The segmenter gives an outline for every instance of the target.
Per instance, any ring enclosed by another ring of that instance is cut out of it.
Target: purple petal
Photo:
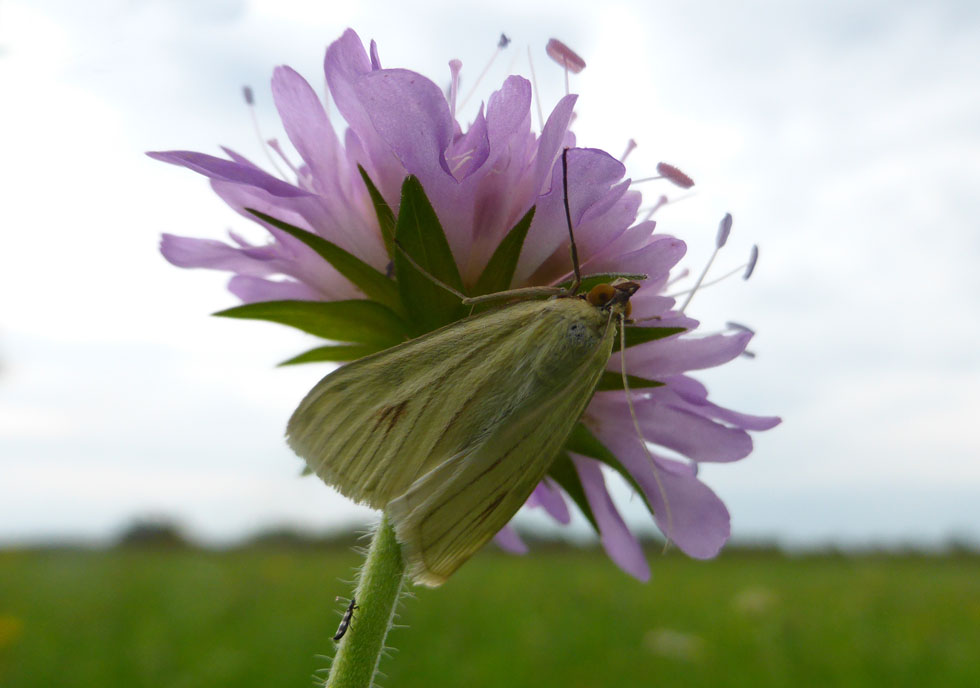
[[[589,458],[572,453],[571,456],[600,531],[600,536],[603,547],[612,560],[627,573],[642,581],[647,581],[650,577],[649,566],[642,549],[616,509],[605,487],[600,462]]]
[[[525,554],[529,551],[527,546],[520,537],[515,529],[509,524],[503,527],[494,537],[494,542],[504,550],[514,554]]]
[[[551,516],[560,523],[567,525],[570,521],[570,513],[558,485],[552,480],[546,477],[536,487],[528,503],[533,506],[540,506]]]
[[[691,337],[674,337],[651,342],[630,348],[627,353],[627,368],[630,373],[642,376],[655,378],[685,372],[689,370],[710,368],[728,362],[743,353],[753,334],[746,332],[738,332],[733,334],[720,334],[697,338]]]
[[[438,180],[444,182],[444,175],[452,176],[444,156],[453,135],[454,127],[448,104],[440,88],[431,81],[412,71],[401,69],[389,69],[368,73],[353,83],[353,92],[363,105],[376,132],[400,161],[407,171],[418,176],[424,187]]]
[[[205,268],[230,271],[245,275],[258,276],[268,275],[278,271],[269,262],[219,241],[199,238],[183,237],[165,233],[161,235],[160,250],[166,260],[176,266],[186,268]]]
[[[312,174],[314,189],[327,196],[350,191],[339,187],[339,183],[350,179],[346,172],[346,158],[341,154],[339,141],[319,98],[306,80],[287,65],[275,68],[272,81],[273,97],[287,134],[294,147],[309,167]]]
[[[324,296],[305,284],[291,280],[276,281],[254,277],[237,275],[229,281],[228,290],[244,303],[281,300],[323,300]]]
[[[545,268],[553,279],[568,272],[570,266],[567,252],[568,232],[565,214],[561,164],[559,160],[554,166],[550,191],[538,199],[536,213],[525,242],[515,276],[515,283],[537,282],[545,262],[554,255],[554,264]],[[623,177],[625,169],[621,163],[603,151],[592,149],[570,149],[568,155],[568,193],[573,225],[578,230],[581,220],[593,205],[601,204],[616,192],[610,192],[611,185]],[[624,230],[625,226],[608,231],[599,223],[592,230],[603,235],[601,239],[610,241]]]
[[[761,416],[736,412],[719,406],[707,400],[707,389],[693,378],[678,375],[663,380],[667,385],[667,389],[676,394],[680,400],[687,404],[686,408],[690,411],[714,418],[746,430],[762,431],[771,429],[781,423],[781,418],[773,416]]]
[[[588,272],[595,272],[613,271],[618,272],[632,272],[646,274],[651,278],[655,279],[667,274],[672,267],[686,254],[686,244],[682,241],[668,235],[655,235],[645,246],[630,252],[617,255],[610,251],[605,257],[588,263]]]
[[[532,94],[530,83],[524,78],[517,76],[509,76],[501,88],[493,93],[487,103],[488,136],[492,147],[500,146],[510,139],[515,133],[524,129],[523,125],[529,114]]]
[[[644,438],[648,441],[671,449],[696,461],[713,462],[728,462],[745,458],[752,450],[752,439],[744,430],[725,426],[700,415],[660,402],[656,396],[634,399],[633,404]],[[590,416],[603,419],[603,426],[624,433],[636,433],[631,421],[625,391],[597,393],[588,407]]]
[[[619,432],[616,428],[601,428],[596,429],[599,439],[613,452],[638,483],[655,513],[655,520],[667,537],[689,556],[704,559],[715,556],[730,536],[730,518],[726,507],[710,489],[696,478],[690,466],[653,454],[653,464],[634,432]]]
[[[468,131],[453,142],[451,150],[447,154],[447,160],[456,179],[461,181],[478,171],[486,161],[490,153],[490,146],[487,129],[487,121],[482,106]]]
[[[356,160],[363,165],[392,208],[397,211],[400,189],[405,170],[376,132],[369,113],[356,92],[355,85],[361,78],[373,71],[371,61],[358,36],[353,30],[348,29],[342,36],[328,47],[324,61],[324,69],[329,91],[338,110],[349,125],[346,141],[351,160]],[[359,154],[353,154],[349,144],[352,136],[357,139]]]
[[[675,306],[676,300],[670,297],[659,295],[655,288],[647,288],[647,284],[642,284],[640,289],[630,300],[633,307],[633,317],[637,319],[650,318],[657,316],[662,316]],[[644,326],[651,326],[657,323],[647,321],[640,324]]]
[[[231,160],[240,164],[260,169],[257,165],[252,162],[246,157],[227,147],[221,145],[221,149]]]
[[[186,167],[212,179],[232,182],[256,187],[262,189],[275,196],[290,198],[310,196],[310,192],[306,191],[272,176],[256,167],[211,156],[206,154],[189,151],[166,151],[164,152],[147,152],[148,157],[172,164]]]
[[[279,258],[275,272],[292,277],[308,285],[323,298],[343,299],[363,296],[352,284],[304,243],[245,211],[246,207],[255,209],[288,223],[321,235],[377,267],[385,265],[379,254],[385,253],[378,233],[365,228],[354,220],[348,221],[349,229],[359,232],[357,237],[351,237],[351,231],[339,236],[331,231],[336,225],[315,225],[306,218],[311,216],[321,223],[330,221],[330,217],[319,208],[306,204],[307,199],[277,199],[256,188],[221,182],[211,181],[217,195],[243,216],[261,225],[276,238]],[[301,211],[294,210],[299,205]]]
[[[542,187],[551,180],[551,172],[555,165],[558,154],[564,142],[578,96],[573,93],[562,98],[554,108],[542,130],[538,145],[538,151],[534,179],[536,194],[544,193],[547,189]]]
[[[351,95],[348,90],[349,84],[359,77],[372,71],[373,67],[370,59],[357,33],[351,29],[347,29],[341,36],[328,47],[324,62],[324,69],[330,91],[340,110],[349,124],[353,125],[345,110],[349,104],[355,111],[359,106],[358,102],[349,103],[345,100]],[[346,101],[341,105],[341,100]]]

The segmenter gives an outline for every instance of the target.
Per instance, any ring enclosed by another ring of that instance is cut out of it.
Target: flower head
[[[383,68],[374,42],[368,51],[350,29],[327,49],[324,66],[329,93],[348,127],[339,137],[320,100],[306,80],[288,66],[275,69],[271,91],[286,133],[302,162],[294,164],[274,140],[270,145],[290,173],[273,175],[228,148],[227,159],[189,151],[151,152],[151,156],[207,175],[215,192],[241,215],[266,227],[271,241],[257,246],[232,233],[230,243],[164,234],[160,249],[171,264],[231,271],[230,291],[247,304],[360,301],[372,295],[337,262],[326,262],[309,233],[377,272],[391,275],[393,248],[385,224],[399,214],[406,177],[416,178],[441,225],[463,290],[473,293],[503,240],[535,209],[506,287],[556,285],[571,278],[561,152],[568,147],[567,200],[583,273],[634,273],[648,276],[633,300],[633,317],[684,332],[627,348],[626,373],[646,382],[630,393],[620,389],[598,390],[548,478],[540,483],[528,502],[567,524],[570,496],[599,530],[604,547],[618,565],[642,580],[650,575],[638,541],[626,527],[604,484],[610,465],[640,491],[664,534],[691,557],[713,557],[729,536],[729,514],[720,499],[696,477],[698,462],[728,462],[746,457],[753,447],[747,431],[771,429],[779,419],[740,414],[709,403],[706,389],[686,373],[722,364],[742,354],[752,334],[744,328],[707,336],[691,336],[698,325],[663,292],[686,247],[680,239],[658,232],[649,216],[637,222],[642,193],[632,188],[623,163],[602,150],[578,147],[569,129],[577,96],[567,94],[554,107],[538,134],[531,129],[532,85],[518,75],[507,78],[464,131],[455,117],[459,62],[451,63],[450,98],[431,80],[405,69]],[[351,360],[351,346],[321,348],[301,360]],[[572,72],[585,66],[583,60],[557,41],[549,47]],[[676,167],[662,163],[659,175],[685,188],[694,183]],[[267,307],[242,317],[259,317],[304,327]],[[509,527],[496,538],[501,545],[517,551],[524,546]],[[384,340],[354,341],[356,353],[384,346]],[[414,335],[441,324],[438,320],[415,326]],[[610,358],[608,370],[620,371],[620,353]]]

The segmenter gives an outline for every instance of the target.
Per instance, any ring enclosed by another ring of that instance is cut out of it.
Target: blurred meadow
[[[399,622],[411,630],[394,629],[388,639],[398,653],[382,662],[381,687],[487,686],[584,688],[590,686],[980,686],[980,556],[965,552],[931,555],[908,553],[786,555],[774,549],[728,548],[716,562],[697,562],[652,544],[648,550],[654,578],[644,585],[624,575],[598,551],[551,544],[524,558],[486,551],[438,590],[415,588],[401,605]],[[344,600],[358,558],[346,543],[315,546],[265,543],[221,552],[177,545],[129,546],[106,550],[62,549],[7,550],[0,553],[0,684],[6,688],[99,686],[104,687],[303,686],[327,665]]]

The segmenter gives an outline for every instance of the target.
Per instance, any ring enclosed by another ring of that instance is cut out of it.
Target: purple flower
[[[350,29],[328,48],[324,66],[329,93],[348,126],[341,141],[312,87],[290,67],[275,68],[272,91],[286,133],[302,161],[295,166],[272,144],[292,173],[286,178],[272,175],[228,148],[227,159],[188,151],[149,153],[156,159],[187,167],[208,177],[215,192],[240,214],[263,225],[272,237],[268,244],[252,245],[233,233],[230,243],[165,234],[160,249],[167,260],[180,267],[202,267],[232,272],[229,290],[247,304],[282,300],[331,301],[366,298],[364,293],[302,240],[245,210],[250,208],[319,236],[384,274],[391,260],[376,206],[358,167],[362,168],[396,216],[407,175],[416,176],[441,223],[464,288],[472,288],[503,238],[533,206],[535,210],[510,287],[557,284],[571,277],[560,154],[568,146],[568,198],[583,273],[641,273],[649,276],[632,301],[635,319],[657,319],[656,326],[684,328],[684,333],[629,347],[625,363],[628,373],[660,384],[633,390],[633,403],[643,438],[664,450],[650,451],[637,435],[624,391],[599,391],[582,417],[583,434],[566,446],[565,473],[544,479],[528,501],[564,524],[570,520],[567,498],[571,496],[599,530],[604,548],[618,565],[639,579],[648,579],[649,569],[637,540],[627,528],[606,489],[603,464],[616,466],[642,494],[665,535],[691,557],[714,557],[729,536],[729,515],[722,501],[696,477],[698,462],[728,462],[746,457],[753,447],[747,431],[771,429],[780,419],[740,414],[709,403],[706,390],[686,373],[722,364],[742,354],[752,335],[746,329],[696,338],[697,322],[675,309],[675,300],[664,293],[671,271],[687,250],[682,240],[655,231],[654,220],[636,221],[642,194],[632,188],[623,163],[602,150],[577,147],[569,128],[577,95],[567,95],[555,105],[539,135],[531,131],[531,86],[523,77],[511,76],[494,92],[465,132],[454,117],[459,63],[451,63],[453,82],[449,98],[429,79],[405,69],[382,69],[374,42],[368,51]],[[498,544],[515,551],[527,549],[509,526],[497,536]],[[684,173],[665,163],[660,176],[692,183]],[[609,371],[620,371],[620,354],[612,355]]]

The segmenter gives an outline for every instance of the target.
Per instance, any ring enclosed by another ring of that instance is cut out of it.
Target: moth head
[[[631,313],[630,297],[641,287],[638,283],[626,280],[618,279],[612,283],[598,284],[589,291],[585,298],[593,306],[604,309],[619,309],[627,319]]]

